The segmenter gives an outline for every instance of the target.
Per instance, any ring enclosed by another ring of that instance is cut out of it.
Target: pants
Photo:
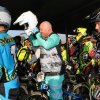
[[[15,79],[5,83],[1,83],[4,85],[4,95],[1,95],[0,93],[0,100],[15,100],[13,99],[8,98],[10,97],[9,93],[10,95],[10,90],[16,90],[11,92],[16,92],[14,93],[18,92],[16,91],[19,86],[20,86],[19,79],[17,78]],[[15,93],[14,95],[16,96]],[[1,87],[0,86],[0,88],[1,88]]]
[[[56,76],[46,76],[45,79],[47,85],[49,86],[50,92],[48,92],[48,97],[49,95],[50,100],[63,100],[63,96],[62,85],[64,79],[64,75],[58,75]]]

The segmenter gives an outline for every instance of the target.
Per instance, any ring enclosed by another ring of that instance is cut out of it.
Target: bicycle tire
[[[27,89],[23,86],[22,85],[19,89],[19,94],[17,98],[17,100],[24,100],[24,98],[26,98],[28,94],[28,93]]]
[[[43,93],[39,92],[33,92],[33,93],[27,96],[24,100],[49,100],[47,95]]]
[[[90,86],[89,92],[90,100],[98,100],[100,99],[96,99],[95,96],[95,91],[94,93],[95,89],[95,86],[98,84],[100,84],[100,74],[99,73],[95,73],[95,70],[91,70],[93,71],[89,74],[89,79],[88,77],[89,82],[88,83]]]
[[[71,83],[66,83],[63,87],[63,99],[66,100],[72,100],[72,94],[73,96],[72,92],[73,88],[73,84]]]
[[[78,83],[80,84],[75,85],[73,91],[73,92],[77,98],[78,97],[80,98],[75,99],[75,98],[72,100],[90,100],[89,92],[89,88],[87,84],[83,83]]]
[[[95,100],[93,96],[93,91],[92,86],[91,84],[89,91],[90,100]]]

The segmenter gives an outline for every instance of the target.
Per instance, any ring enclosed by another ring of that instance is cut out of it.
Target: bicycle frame
[[[64,90],[63,95],[66,95],[73,98],[73,100],[82,100],[82,97],[77,96],[73,93],[68,92],[70,91],[65,91]]]

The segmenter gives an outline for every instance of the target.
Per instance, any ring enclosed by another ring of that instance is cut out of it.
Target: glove
[[[38,48],[35,53],[35,55],[37,58],[37,60],[40,56],[40,48]]]
[[[38,21],[36,15],[30,11],[29,11],[22,13],[13,24],[15,25],[15,24],[19,23],[20,26],[24,25],[26,34],[29,36],[30,35],[33,33],[32,30],[35,29],[38,23]],[[25,25],[28,24],[27,26]]]
[[[43,72],[39,72],[37,75],[37,81],[40,82],[44,81],[45,74]]]

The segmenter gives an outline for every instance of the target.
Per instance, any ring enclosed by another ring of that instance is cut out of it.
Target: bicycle
[[[23,75],[21,76],[20,74],[20,78],[21,84],[20,91],[19,95],[18,100],[49,100],[49,97],[47,96],[47,92],[50,92],[49,88],[47,84],[46,85],[43,77],[42,76],[46,77],[42,74],[44,73],[41,73],[37,74],[40,70],[36,72],[36,70],[34,73],[33,69],[34,71],[34,64],[32,68],[32,66],[28,66],[28,65],[24,63],[24,65],[22,65],[22,72],[20,69],[19,72]],[[86,98],[89,98],[89,96],[85,94],[88,94],[89,94],[89,90],[88,86],[85,82],[79,83],[77,81],[76,75],[71,75],[73,74],[69,73],[68,74],[69,79],[67,78],[65,78],[69,80],[66,80],[65,81],[65,85],[63,89],[64,100],[91,100]],[[41,80],[37,80],[37,77],[41,77],[43,78],[39,78],[43,80],[39,81]],[[81,93],[83,94],[84,92],[85,96],[83,95],[78,94]],[[87,90],[87,92],[85,93],[85,90]],[[36,68],[38,69],[38,65]],[[67,72],[71,72],[69,71],[67,70]]]
[[[18,94],[18,99],[16,100],[48,100],[48,97],[46,93],[47,93],[48,89],[47,85],[45,84],[44,80],[40,81],[37,80],[37,76],[40,77],[41,77],[42,73],[39,74],[38,71],[39,73],[38,66],[36,67],[34,67],[34,64],[30,66],[27,65],[27,63],[23,63],[25,64],[22,64],[18,70],[18,71],[20,78],[21,85],[19,89],[20,91],[19,96]]]
[[[36,86],[35,86],[36,88],[34,88],[34,87],[32,88],[31,86],[31,92],[28,93],[28,95],[25,98],[24,100],[49,100],[49,99],[46,93],[48,91],[48,86],[47,86],[44,81],[38,82],[36,81]],[[34,88],[34,89],[33,88]]]
[[[64,93],[63,91],[64,96],[64,100],[90,100],[89,93],[89,87],[87,83],[83,81],[84,82],[78,82],[80,81],[76,79],[79,79],[76,77],[80,77],[74,74],[72,75],[68,69],[66,70],[67,74],[67,78],[65,78],[66,80],[65,79],[64,91],[63,89]]]
[[[66,75],[65,79],[64,84],[63,90],[64,88],[64,100],[90,100],[89,91],[89,86],[86,81],[87,76],[86,76],[82,74],[78,74],[80,75],[73,73],[74,71],[73,72],[73,68],[71,65],[70,67],[66,67],[66,71],[65,75],[66,73],[65,77]]]
[[[89,92],[90,100],[100,100],[100,73],[98,73],[96,74],[94,70],[94,66],[89,76],[90,86]]]
[[[27,97],[26,95],[24,100],[49,100],[49,99],[46,93],[47,91],[50,92],[49,89],[48,85],[44,83],[46,82],[45,81],[41,81],[41,83],[40,81],[38,85],[37,83],[37,88],[38,88],[36,92],[36,90],[34,92],[33,88],[35,89],[34,87],[32,88],[31,86],[32,91],[29,93],[28,93]],[[83,99],[83,95],[81,95],[77,94],[81,92],[82,93],[84,92],[80,90],[85,90],[89,88],[85,85],[87,84],[79,83],[81,84],[77,84],[75,85],[74,83],[73,87],[72,92],[68,90],[69,91],[65,90],[63,93],[64,95],[70,98],[64,98],[64,100],[88,100],[90,99],[85,99],[87,98]]]

